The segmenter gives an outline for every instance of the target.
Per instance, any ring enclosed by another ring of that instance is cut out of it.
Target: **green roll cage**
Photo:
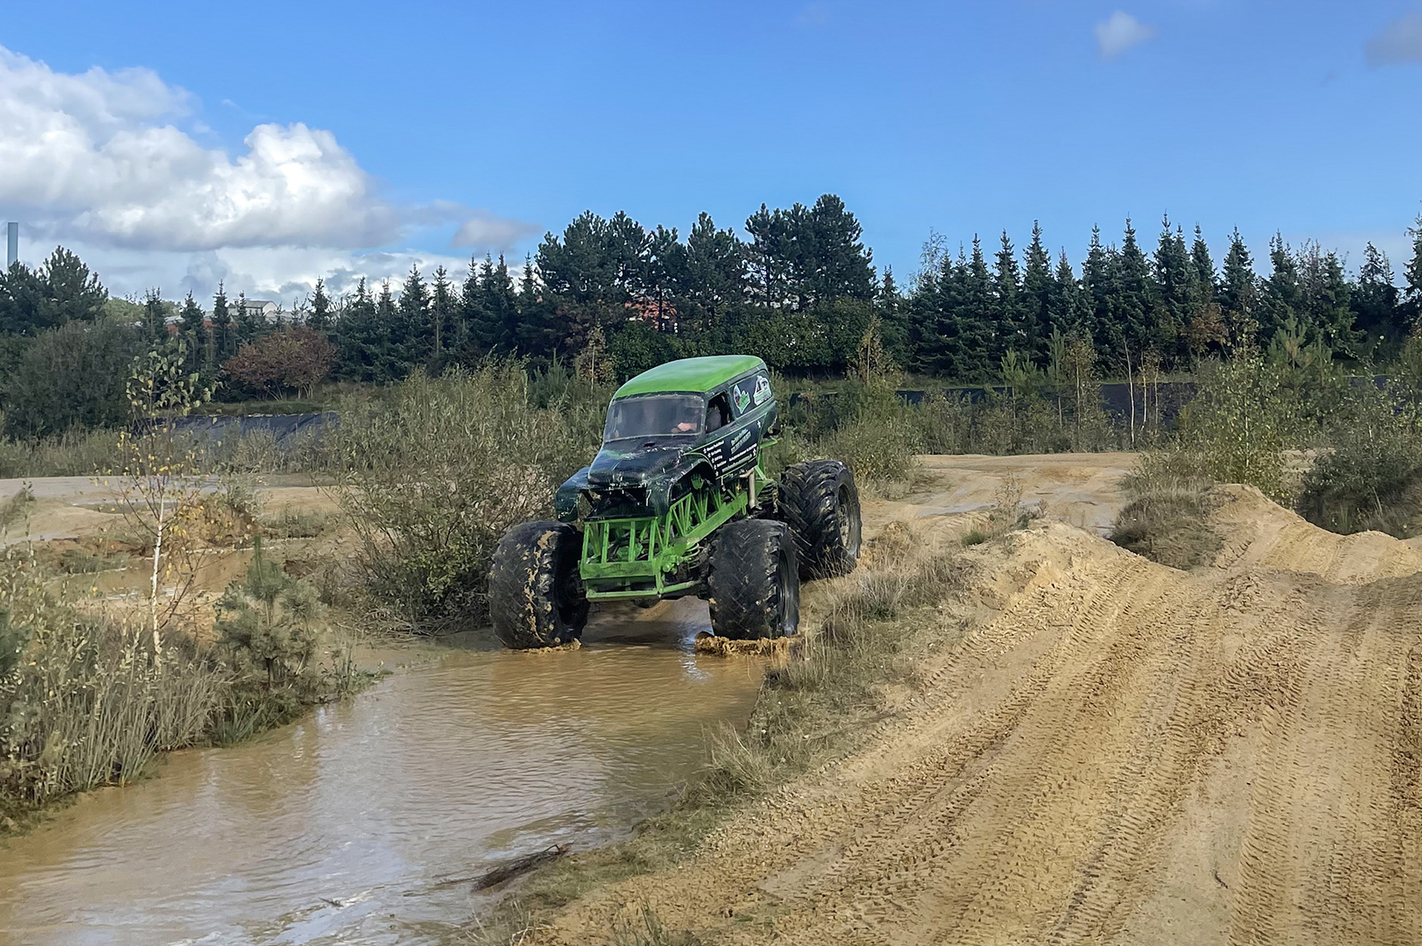
[[[722,484],[693,474],[690,492],[671,502],[666,515],[611,518],[591,517],[585,520],[579,570],[589,600],[623,599],[671,596],[696,590],[700,579],[675,580],[678,569],[718,527],[756,506],[757,498],[770,483],[758,459],[744,474]],[[775,442],[769,438],[762,442],[762,447]]]

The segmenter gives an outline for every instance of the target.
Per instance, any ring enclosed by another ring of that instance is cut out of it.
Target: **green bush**
[[[358,565],[372,612],[384,612],[409,629],[428,629],[479,626],[486,616],[487,575],[493,550],[505,531],[516,522],[550,517],[552,497],[561,481],[589,461],[599,442],[606,401],[601,389],[590,389],[587,397],[566,396],[544,408],[531,404],[528,377],[520,365],[502,362],[472,372],[454,371],[436,379],[418,373],[361,408],[345,413],[333,440],[340,457],[341,502],[359,538]]]
[[[1207,474],[1216,482],[1251,484],[1276,501],[1287,501],[1292,490],[1286,474],[1283,452],[1299,443],[1300,429],[1296,400],[1286,395],[1283,368],[1251,352],[1242,352],[1220,362],[1206,363],[1199,372],[1199,392],[1181,413],[1179,436],[1184,448],[1202,458]]]
[[[1328,448],[1322,451],[1304,477],[1298,505],[1300,513],[1316,525],[1343,534],[1375,529],[1401,538],[1416,534],[1422,503],[1422,438],[1419,434],[1415,406],[1370,386],[1352,393],[1331,426]]]
[[[124,394],[132,360],[142,348],[142,337],[131,327],[103,320],[94,323],[74,321],[40,335],[27,348],[5,386],[5,432],[11,436],[30,438],[81,429],[119,426],[128,420],[129,406]]]

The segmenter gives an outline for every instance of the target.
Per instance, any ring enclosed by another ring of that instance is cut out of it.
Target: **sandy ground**
[[[567,909],[530,943],[604,943],[615,918],[648,904],[671,930],[692,930],[705,942],[740,944],[1230,943],[1422,943],[1422,550],[1380,534],[1335,537],[1244,488],[1230,488],[1212,517],[1227,541],[1213,565],[1186,574],[1119,550],[1100,536],[1124,502],[1115,485],[1132,460],[1120,455],[923,458],[923,474],[905,499],[865,503],[869,540],[902,522],[927,545],[952,546],[1002,495],[1016,495],[1046,513],[1027,530],[963,553],[979,565],[966,597],[981,618],[965,633],[949,612],[922,633],[942,641],[921,669],[922,688],[902,700],[858,753],[792,783],[733,817],[679,868],[601,888]],[[84,538],[112,522],[104,487],[74,479],[34,481],[31,536]],[[319,508],[330,500],[308,488],[266,490],[266,509]],[[20,488],[0,482],[0,498]]]
[[[25,479],[0,479],[0,502],[27,488],[34,501],[26,506],[22,516],[0,535],[0,546],[26,541],[40,542],[61,539],[79,539],[112,534],[119,519],[118,507],[128,488],[120,477],[50,477]],[[265,515],[277,514],[286,508],[330,514],[338,509],[330,492],[312,487],[284,485],[279,477],[273,483],[259,482],[253,486]]]
[[[1344,538],[1321,532],[1248,488],[1232,488],[1215,517],[1229,538],[1215,565],[1187,573],[1157,565],[1112,546],[1094,532],[1122,501],[1108,485],[1123,457],[934,458],[930,478],[907,503],[869,503],[871,535],[896,517],[914,520],[928,540],[944,542],[966,526],[1010,474],[1065,521],[1040,520],[1025,531],[966,553],[979,564],[969,596],[987,616],[964,633],[943,619],[941,655],[926,659],[922,685],[856,754],[798,780],[733,817],[679,868],[601,888],[568,908],[531,941],[563,944],[604,942],[615,919],[650,905],[668,929],[693,931],[703,942],[749,944],[1231,943],[1422,943],[1422,560],[1409,544],[1376,534]]]

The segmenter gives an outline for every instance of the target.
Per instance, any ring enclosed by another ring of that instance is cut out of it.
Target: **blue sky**
[[[1215,0],[1103,3],[1030,0],[949,3],[820,1],[816,2],[194,4],[190,3],[10,5],[0,23],[11,83],[0,68],[0,216],[25,220],[27,258],[60,240],[78,246],[120,292],[151,284],[208,291],[218,277],[254,293],[295,294],[321,274],[338,284],[443,262],[452,267],[485,248],[521,256],[583,209],[687,229],[701,209],[736,227],[762,202],[779,207],[837,192],[860,218],[877,263],[909,275],[931,227],[955,244],[1007,228],[1020,247],[1039,218],[1050,244],[1079,260],[1095,222],[1115,241],[1128,214],[1151,243],[1163,212],[1189,229],[1198,221],[1217,249],[1237,224],[1259,257],[1276,228],[1293,243],[1312,237],[1357,259],[1369,239],[1388,249],[1398,270],[1422,197],[1422,2],[1235,2]],[[7,154],[4,139],[51,140],[49,128],[75,126],[60,162],[38,147]],[[49,186],[56,163],[66,184]]]

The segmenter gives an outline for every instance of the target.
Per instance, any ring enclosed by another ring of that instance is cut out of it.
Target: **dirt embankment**
[[[599,889],[553,918],[534,943],[601,943],[616,919],[646,904],[671,928],[717,943],[865,944],[1016,943],[1418,943],[1422,933],[1422,558],[1410,545],[1379,535],[1342,538],[1321,532],[1250,490],[1234,489],[1215,515],[1227,538],[1217,566],[1188,573],[1153,564],[1071,524],[1048,521],[968,554],[978,557],[977,599],[994,614],[961,636],[947,626],[922,630],[952,644],[924,665],[921,686],[859,753],[791,784],[733,817],[680,868]],[[951,533],[954,516],[919,517],[930,533]],[[1034,458],[1015,458],[1028,486]],[[921,512],[875,504],[872,514]]]

